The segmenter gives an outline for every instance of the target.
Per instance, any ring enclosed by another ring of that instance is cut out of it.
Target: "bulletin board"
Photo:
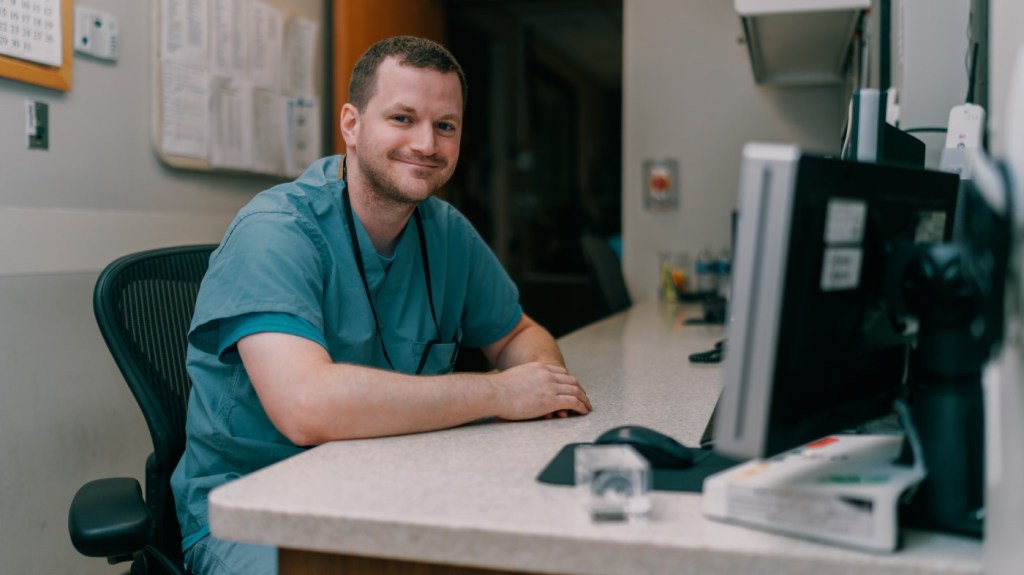
[[[289,177],[297,176],[314,160],[322,156],[323,64],[325,53],[325,8],[323,0],[151,0],[152,26],[152,142],[158,158],[171,167],[188,170],[237,172]]]
[[[72,42],[73,20],[73,0],[0,0],[0,76],[61,91],[70,91],[72,86],[72,72],[73,50]]]

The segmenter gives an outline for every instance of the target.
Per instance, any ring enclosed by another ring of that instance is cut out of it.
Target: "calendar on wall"
[[[0,0],[0,54],[49,66],[60,67],[62,63],[61,12],[60,0]]]
[[[0,0],[0,77],[29,83],[64,91],[70,91],[72,70],[72,32],[73,0]]]

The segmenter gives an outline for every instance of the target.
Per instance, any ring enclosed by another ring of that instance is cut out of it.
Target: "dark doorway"
[[[600,317],[596,292],[587,273],[578,239],[586,232],[607,238],[621,234],[622,0],[447,0],[447,44],[465,68],[470,88],[460,165],[446,192],[448,199],[467,215],[498,255],[520,289],[525,310],[558,337]]]

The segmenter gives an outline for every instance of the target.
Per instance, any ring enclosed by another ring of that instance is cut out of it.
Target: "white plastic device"
[[[972,180],[974,163],[970,160],[971,156],[968,150],[978,150],[982,148],[982,138],[985,121],[985,110],[980,106],[973,104],[962,104],[953,107],[950,111],[945,144],[940,161],[940,170],[958,174],[962,180]]]
[[[962,104],[953,107],[950,111],[945,147],[955,149],[975,149],[981,147],[982,134],[985,120],[985,110],[980,106],[973,104]]]
[[[901,449],[902,435],[835,435],[768,459],[755,459],[706,478],[703,486],[702,513],[712,519],[852,548],[876,552],[891,552],[897,548],[899,540],[898,503],[906,492],[921,481],[926,473],[922,465],[906,466],[893,463]]]
[[[84,7],[75,7],[74,48],[76,52],[107,60],[117,61],[119,52],[118,27],[117,19],[108,14]]]
[[[880,97],[880,92],[876,89],[863,89],[855,91],[851,100],[852,113],[850,146],[852,154],[851,158],[857,161],[866,162],[877,162],[878,144],[879,136],[878,132],[879,124],[878,117]]]

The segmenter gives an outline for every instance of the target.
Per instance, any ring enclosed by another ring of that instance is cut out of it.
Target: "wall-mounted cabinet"
[[[852,43],[858,24],[864,13],[871,5],[871,0],[735,0],[735,8],[741,20],[756,82],[761,85],[798,86],[837,84],[842,82],[849,62]]]

